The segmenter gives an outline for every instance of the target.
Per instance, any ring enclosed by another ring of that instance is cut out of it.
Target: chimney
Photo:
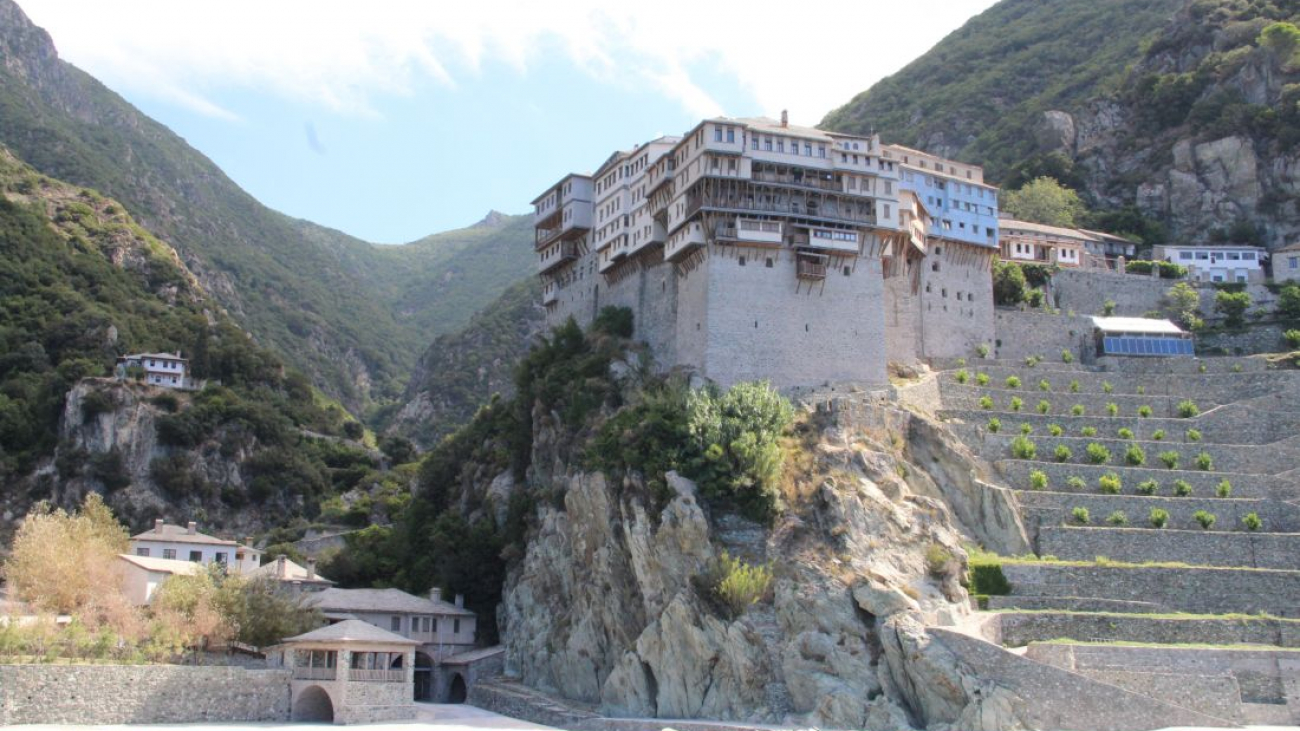
[[[197,525],[196,521],[189,521],[187,525],[187,534],[193,535],[197,533]]]
[[[153,530],[160,533],[165,523],[165,520],[161,518],[154,519],[154,526]]]
[[[782,110],[781,117],[781,127],[788,127],[788,110]]]
[[[428,594],[430,601],[437,602],[441,602],[441,589],[438,587],[434,587],[429,590],[429,594]]]
[[[288,578],[286,568],[286,562],[287,560],[285,555],[282,554],[277,556],[276,561],[276,568],[275,572],[277,577],[283,579]]]
[[[316,577],[315,566],[316,568],[316,560],[313,556],[306,559],[306,578],[313,581]]]
[[[464,596],[461,594],[455,594],[455,606],[458,608],[464,608]]]

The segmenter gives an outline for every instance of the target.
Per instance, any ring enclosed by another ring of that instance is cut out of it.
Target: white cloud
[[[814,123],[833,107],[910,60],[995,0],[914,0],[904,3],[869,0],[809,0],[794,4],[713,3],[691,0],[628,3],[502,0],[475,0],[469,3],[376,1],[345,3],[320,0],[95,0],[20,0],[26,12],[55,37],[61,55],[118,88],[162,98],[217,117],[235,118],[208,98],[221,89],[251,89],[306,101],[336,112],[373,115],[377,96],[409,94],[422,76],[448,86],[470,85],[485,62],[505,63],[525,73],[547,49],[561,48],[571,62],[600,80],[619,85],[648,84],[696,115],[723,112],[698,74],[707,69],[712,80],[730,75],[755,97],[766,114],[788,108],[796,121]]]

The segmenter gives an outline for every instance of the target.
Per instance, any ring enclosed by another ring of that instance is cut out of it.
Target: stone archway
[[[430,702],[435,700],[434,693],[434,675],[432,659],[428,654],[415,650],[413,668],[413,696],[415,701]]]
[[[302,690],[293,702],[292,715],[293,721],[302,722],[334,723],[334,709],[332,701],[327,692],[319,686],[313,685]]]
[[[453,674],[449,689],[447,703],[459,704],[467,701],[467,686],[464,678],[461,673],[457,672]]]

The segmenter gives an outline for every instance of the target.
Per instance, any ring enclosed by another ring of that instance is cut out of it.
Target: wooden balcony
[[[337,675],[337,669],[333,667],[294,667],[292,678],[300,680],[318,680],[331,681],[336,679]]]
[[[348,674],[349,680],[363,682],[406,682],[406,671],[403,669],[372,669],[350,668]]]
[[[797,264],[796,276],[800,279],[818,281],[826,278],[828,256],[802,253],[797,256],[796,264]]]

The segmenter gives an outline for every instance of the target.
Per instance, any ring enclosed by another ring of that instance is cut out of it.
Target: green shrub
[[[1005,380],[1005,384],[1008,389],[1018,389],[1021,385],[1021,380],[1017,376],[1011,375]]]
[[[1212,528],[1216,521],[1216,517],[1215,515],[1204,510],[1198,510],[1193,515],[1194,519],[1203,529],[1208,530]]]
[[[1106,522],[1111,525],[1119,527],[1127,525],[1128,521],[1126,514],[1122,511],[1116,510],[1107,517]]]
[[[977,355],[982,359],[986,359],[990,353],[990,347],[986,344],[981,343],[981,344],[977,346],[976,351]]]
[[[1178,497],[1188,497],[1192,495],[1193,491],[1192,485],[1185,480],[1179,479],[1174,481],[1173,486],[1173,494]]]
[[[1152,416],[1153,412],[1152,408],[1148,405],[1142,405],[1138,407],[1137,413],[1140,418],[1149,418]]]
[[[966,384],[971,376],[966,369],[961,369],[955,372],[954,377],[955,381],[960,384]]]
[[[1001,421],[997,418],[991,418],[987,424],[987,428],[990,433],[998,433],[1001,428]]]
[[[1035,470],[1030,473],[1030,485],[1032,490],[1042,490],[1046,489],[1049,483],[1048,475],[1040,470]]]
[[[1108,317],[1113,316],[1116,310],[1117,304],[1114,300],[1106,299],[1103,304],[1103,310],[1102,317]]]
[[[725,550],[711,568],[708,574],[712,596],[730,618],[735,619],[742,615],[749,607],[762,599],[767,593],[771,585],[772,571],[768,566],[754,566],[732,557]]]
[[[947,575],[954,560],[953,554],[944,546],[936,542],[929,545],[926,552],[926,562],[927,572],[932,578],[941,579]]]
[[[1240,373],[1244,370],[1242,364],[1234,364],[1230,369],[1232,373]]]
[[[1250,531],[1258,531],[1262,526],[1262,522],[1257,513],[1252,512],[1242,516],[1242,523],[1245,528]]]
[[[990,378],[988,374],[984,373],[977,373],[975,377],[977,385],[982,386],[986,386],[989,384]]]
[[[1198,430],[1193,428],[1186,430],[1185,435],[1188,442],[1200,442],[1202,439],[1202,433]]]
[[[1010,447],[1013,457],[1020,459],[1031,460],[1035,458],[1036,452],[1036,446],[1034,442],[1023,436],[1017,436],[1011,443]]]
[[[1068,487],[1075,491],[1081,491],[1087,489],[1087,483],[1082,477],[1076,476],[1071,476],[1067,478],[1066,483]]]
[[[1200,411],[1196,404],[1190,400],[1183,400],[1178,405],[1177,410],[1180,417],[1185,418],[1191,418],[1199,415]]]
[[[1098,465],[1110,463],[1111,455],[1110,451],[1103,445],[1099,443],[1089,443],[1086,449],[1086,453],[1089,463]]]
[[[981,409],[990,410],[994,408],[994,403],[992,398],[986,395],[981,397],[978,402]]]
[[[1213,461],[1211,457],[1208,453],[1202,452],[1195,457],[1195,463],[1198,470],[1203,471],[1212,471],[1213,467]]]
[[[1060,437],[1063,433],[1063,428],[1056,424],[1049,424],[1047,428],[1049,435],[1055,437]]]
[[[964,368],[967,364],[966,358],[960,357],[956,359],[955,364],[960,368]]]
[[[1105,407],[1106,412],[1108,416],[1113,417],[1118,416],[1119,412],[1119,408],[1117,404],[1113,403],[1107,403]]]
[[[1085,437],[1095,437],[1097,433],[1096,427],[1086,426],[1081,429],[1081,435]]]
[[[1033,368],[1034,367],[1043,360],[1042,356],[1038,355],[1029,355],[1024,360],[1024,364],[1026,367]]]
[[[1061,358],[1063,363],[1069,364],[1074,361],[1074,357],[1072,353],[1067,349],[1063,349],[1061,352]]]
[[[1037,405],[1037,410],[1040,414],[1047,415],[1050,411],[1051,406],[1049,401],[1045,400],[1040,400]]]
[[[1292,349],[1300,349],[1300,329],[1292,329],[1284,332],[1283,335],[1288,345]]]
[[[1206,365],[1203,363],[1198,366],[1198,372],[1202,374],[1206,373],[1208,369]]]
[[[1061,444],[1062,445],[1057,445],[1054,451],[1054,460],[1061,463],[1069,462],[1072,458],[1072,452],[1068,446]]]
[[[1045,392],[1051,392],[1051,386],[1050,382],[1046,379],[1039,380],[1038,386],[1039,390]]]
[[[1028,423],[1022,423],[1020,427],[1020,434],[1026,436],[1030,435],[1033,431],[1033,427]]]
[[[1074,507],[1071,514],[1076,523],[1087,524],[1090,522],[1090,517],[1089,510],[1085,507]]]
[[[1180,460],[1180,454],[1176,451],[1171,450],[1162,452],[1159,454],[1159,458],[1166,468],[1173,470],[1177,468]]]
[[[1130,428],[1123,427],[1117,430],[1117,434],[1120,439],[1130,440],[1134,438],[1134,434]]]
[[[1223,478],[1216,487],[1216,496],[1219,498],[1227,498],[1231,497],[1232,491],[1232,486],[1229,480]]]
[[[1139,445],[1133,444],[1126,449],[1124,460],[1126,464],[1130,466],[1137,467],[1145,464],[1146,456],[1144,451]]]
[[[1169,518],[1168,512],[1159,508],[1153,508],[1150,512],[1149,517],[1149,521],[1152,527],[1159,529],[1163,528],[1167,525]]]
[[[1112,495],[1116,495],[1121,492],[1122,484],[1121,478],[1115,473],[1107,473],[1099,478],[1098,482],[1100,491],[1104,494]]]
[[[1136,395],[1146,395],[1146,387],[1142,385],[1136,386]]]
[[[970,592],[974,594],[1004,596],[1010,594],[1011,587],[1002,569],[1001,562],[993,558],[981,557],[970,559],[968,567],[968,581]]]
[[[1081,404],[1077,404],[1071,407],[1071,413],[1073,416],[1080,417],[1085,414],[1085,407]]]
[[[1077,379],[1071,381],[1069,385],[1069,391],[1072,393],[1079,393],[1081,389],[1080,383]]]
[[[1011,400],[1009,405],[1012,411],[1019,412],[1023,406],[1023,402],[1021,398],[1017,396],[1013,396]]]
[[[1157,481],[1153,479],[1148,479],[1139,483],[1136,488],[1137,494],[1148,496],[1154,495],[1158,489],[1159,485]]]
[[[1152,433],[1152,439],[1156,441],[1162,441],[1166,435],[1165,430],[1161,429],[1157,429],[1156,431]]]
[[[1106,394],[1111,394],[1114,389],[1113,385],[1107,381],[1103,381],[1102,386],[1103,392]]]

